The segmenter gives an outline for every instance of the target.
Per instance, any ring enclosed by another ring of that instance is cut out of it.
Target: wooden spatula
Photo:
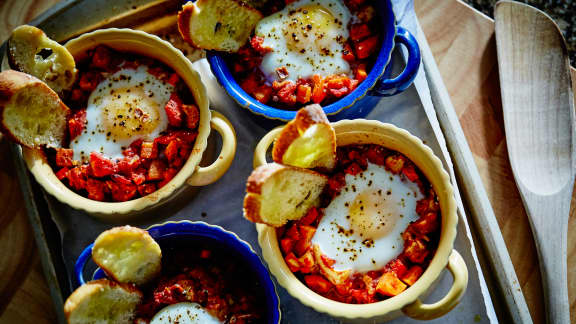
[[[574,106],[569,63],[565,42],[556,24],[544,13],[530,6],[510,1],[499,1],[495,9],[497,51],[507,145],[512,169],[528,215],[537,246],[546,300],[548,323],[561,324],[570,323],[570,318],[567,285],[567,228],[575,169],[575,138]]]

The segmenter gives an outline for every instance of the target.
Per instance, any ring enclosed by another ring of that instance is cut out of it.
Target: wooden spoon
[[[501,1],[496,4],[495,13],[497,50],[507,145],[512,169],[526,209],[537,245],[546,303],[548,323],[561,324],[570,323],[570,317],[567,284],[567,228],[571,198],[574,183],[575,153],[574,141],[575,137],[574,106],[569,63],[565,42],[556,24],[544,13],[530,6],[510,1]]]

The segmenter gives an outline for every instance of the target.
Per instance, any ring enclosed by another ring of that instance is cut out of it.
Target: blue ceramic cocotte
[[[375,4],[382,28],[381,32],[382,44],[374,65],[365,80],[352,92],[338,101],[323,107],[330,120],[334,121],[342,119],[352,119],[365,117],[374,107],[382,96],[393,96],[403,91],[411,85],[418,71],[421,60],[420,50],[417,42],[413,35],[402,27],[396,25],[395,17],[390,0],[383,0]],[[271,119],[288,121],[294,118],[297,110],[287,110],[275,108],[261,103],[245,92],[235,80],[222,54],[214,51],[207,52],[207,58],[212,70],[218,81],[232,98],[241,106],[246,108],[255,114]],[[390,79],[391,64],[390,64],[392,52],[398,44],[404,45],[409,53],[405,69],[396,77]]]

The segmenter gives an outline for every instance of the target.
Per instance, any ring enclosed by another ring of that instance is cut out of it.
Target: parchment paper
[[[151,212],[144,220],[125,222],[142,227],[171,220],[199,220],[218,225],[236,233],[251,244],[260,254],[255,226],[242,218],[242,206],[246,179],[252,170],[253,154],[256,144],[274,125],[255,118],[250,112],[236,105],[218,84],[211,73],[207,61],[203,59],[194,63],[208,89],[212,109],[219,111],[229,118],[235,128],[238,142],[237,153],[230,170],[217,182],[206,187],[185,189],[172,203]],[[454,180],[454,172],[433,107],[425,73],[422,67],[414,85],[401,94],[380,100],[377,106],[367,118],[394,124],[421,138],[442,160]],[[459,216],[458,233],[454,248],[459,251],[468,265],[469,279],[467,292],[458,306],[445,316],[428,323],[498,323],[478,262],[461,201],[458,194]],[[49,204],[61,233],[63,259],[69,274],[71,288],[78,286],[73,277],[74,262],[84,247],[92,242],[100,232],[116,225],[99,221],[59,203],[49,196]],[[282,323],[339,323],[334,319],[304,306],[277,284],[277,289],[281,299]],[[411,0],[393,0],[398,23],[414,34],[421,42],[426,41],[423,35],[418,35],[417,21]],[[430,303],[438,300],[445,295],[452,283],[451,275],[445,270],[435,289],[424,301]],[[219,137],[211,137],[208,155],[219,149]],[[395,69],[402,69],[402,53],[394,54]],[[402,316],[391,323],[415,323],[419,322]]]

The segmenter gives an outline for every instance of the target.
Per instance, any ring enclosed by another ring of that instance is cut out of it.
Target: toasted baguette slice
[[[47,37],[43,31],[33,26],[24,25],[18,27],[13,31],[8,43],[8,56],[10,65],[13,69],[33,75],[46,83],[50,88],[59,93],[70,88],[75,81],[77,72],[74,58],[65,47]]]
[[[319,170],[328,171],[332,170],[336,164],[336,139],[335,132],[325,114],[321,106],[317,104],[313,104],[300,109],[294,119],[285,125],[275,142],[272,153],[273,160],[278,163],[298,167],[311,169],[318,168]]]
[[[121,283],[133,283],[138,285],[142,285],[154,279],[161,272],[161,260],[162,256],[160,247],[147,231],[137,228],[129,226],[115,227],[100,234],[95,241],[92,251],[92,257],[95,263],[103,269],[108,276]]]
[[[0,128],[4,134],[22,145],[32,148],[36,148],[42,145],[53,147],[61,147],[66,134],[68,114],[70,110],[60,99],[58,95],[43,82],[32,76],[13,70],[8,70],[0,73]]]
[[[64,306],[64,312],[69,324],[131,324],[135,314],[136,306],[142,302],[143,294],[134,285],[121,284],[105,279],[101,279],[86,283],[74,291],[67,299]]]
[[[198,0],[195,2],[189,2],[183,6],[182,10],[178,13],[178,26],[180,33],[185,41],[196,47],[208,50],[213,50],[229,52],[235,52],[247,42],[252,31],[256,25],[263,17],[259,11],[238,0]]]
[[[263,223],[276,227],[284,225],[287,221],[299,219],[305,215],[309,208],[319,204],[319,197],[328,181],[327,176],[311,170],[296,168],[273,163],[269,163],[255,169],[247,180],[247,193],[244,200],[244,217],[253,222]]]

